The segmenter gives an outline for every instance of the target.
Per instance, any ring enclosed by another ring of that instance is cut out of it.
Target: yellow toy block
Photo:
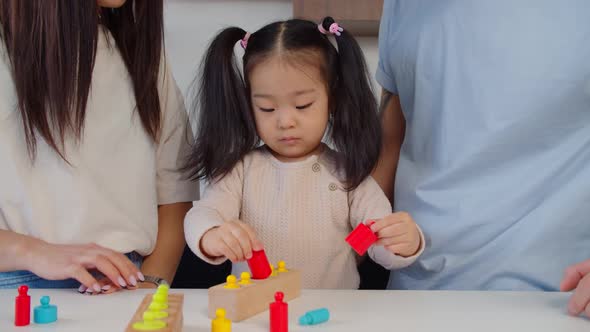
[[[241,285],[250,285],[251,283],[251,277],[249,272],[242,272],[241,275],[239,283]]]
[[[225,318],[226,313],[224,309],[220,308],[215,311],[216,317],[212,320],[211,331],[212,332],[231,332],[231,322],[229,319]]]
[[[226,283],[224,287],[224,288],[231,289],[236,289],[240,288],[239,284],[237,282],[237,278],[233,275],[229,275],[226,279]]]
[[[278,264],[278,273],[288,272],[288,270],[286,268],[286,263],[283,261],[279,261]]]

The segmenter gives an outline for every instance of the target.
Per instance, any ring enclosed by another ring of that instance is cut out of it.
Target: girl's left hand
[[[377,235],[378,239],[377,244],[382,245],[391,252],[400,256],[407,257],[415,255],[419,250],[421,243],[420,233],[416,224],[410,215],[406,212],[396,212],[377,221],[369,227]]]

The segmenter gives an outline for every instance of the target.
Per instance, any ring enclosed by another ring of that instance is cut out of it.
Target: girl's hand
[[[70,278],[78,280],[82,285],[79,291],[91,289],[93,293],[100,293],[106,284],[98,282],[87,270],[96,270],[106,276],[112,284],[119,287],[134,286],[144,278],[140,271],[125,255],[95,244],[77,245],[57,245],[38,240],[32,243],[27,265],[28,270],[42,278],[50,280],[62,280]]]
[[[235,221],[225,222],[221,226],[213,228],[207,231],[203,236],[200,243],[202,252],[206,255],[212,257],[227,257],[233,263],[243,261],[252,257],[252,251],[263,250],[262,244],[258,239],[253,229],[248,225],[238,220]]]
[[[398,212],[387,216],[382,219],[377,221],[369,227],[377,235],[378,239],[377,244],[382,245],[391,252],[400,256],[406,257],[413,256],[419,250],[421,243],[420,233],[416,224],[408,213],[404,212]]]

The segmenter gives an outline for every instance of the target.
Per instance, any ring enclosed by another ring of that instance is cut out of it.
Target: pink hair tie
[[[321,33],[326,35],[327,33],[328,35],[328,31],[326,31],[323,27],[322,23],[321,23],[319,24],[318,25],[318,29]]]
[[[247,48],[248,40],[251,34],[248,32],[246,32],[245,36],[240,40],[240,44],[243,49],[245,50]]]
[[[332,34],[338,36],[340,36],[342,31],[344,30],[343,28],[338,25],[339,24],[335,22],[330,25],[329,30],[325,30],[322,24],[323,23],[318,24],[318,30],[323,34]]]
[[[335,22],[330,25],[329,30],[331,33],[337,36],[340,36],[342,31],[343,31],[343,28],[338,25],[339,24]]]

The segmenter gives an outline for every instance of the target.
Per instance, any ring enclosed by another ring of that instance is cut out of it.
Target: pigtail
[[[331,82],[330,90],[332,103],[331,110],[333,115],[331,133],[331,139],[338,153],[338,164],[345,172],[348,186],[347,190],[353,190],[372,172],[377,163],[381,148],[381,127],[377,111],[377,103],[371,87],[370,78],[361,48],[352,36],[344,29],[337,30],[332,17],[327,17],[320,23],[324,30],[332,32],[336,40],[338,48],[338,54],[336,79]]]
[[[231,27],[225,29],[218,34],[209,46],[200,69],[201,74],[196,95],[193,101],[192,114],[198,112],[198,129],[195,143],[186,167],[191,179],[196,180],[221,178],[230,172],[241,159],[258,144],[258,140],[252,114],[246,92],[244,80],[239,70],[234,53],[235,44],[246,36],[246,31],[236,27]]]

